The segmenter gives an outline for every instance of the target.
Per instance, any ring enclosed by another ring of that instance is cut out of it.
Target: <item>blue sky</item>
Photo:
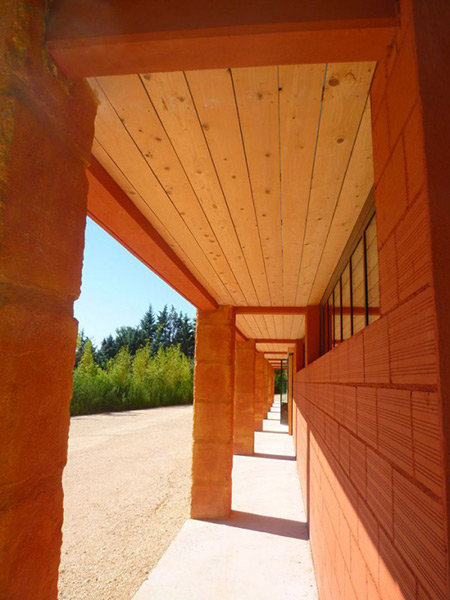
[[[123,325],[136,326],[151,303],[157,313],[165,304],[172,305],[178,310],[186,313],[193,318],[196,312],[194,307],[133,256],[108,234],[95,224],[89,218],[87,222],[81,294],[79,299],[75,304],[75,316],[79,322],[79,330],[83,330],[97,346],[110,333],[114,333],[115,329]]]

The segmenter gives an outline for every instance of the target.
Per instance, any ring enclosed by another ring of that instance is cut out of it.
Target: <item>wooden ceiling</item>
[[[373,184],[372,150],[369,95],[375,62],[225,69],[103,77],[89,80],[99,99],[93,154],[217,302],[239,306],[299,306],[319,302]],[[247,315],[237,315],[237,325],[248,338],[302,338],[305,318],[300,315]]]

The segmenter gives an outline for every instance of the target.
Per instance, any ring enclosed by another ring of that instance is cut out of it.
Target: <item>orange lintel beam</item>
[[[136,257],[197,308],[204,310],[212,310],[218,307],[213,297],[208,293],[165,241],[96,159],[92,157],[87,173],[89,183],[88,202],[88,215]]]
[[[236,314],[247,314],[256,315],[260,314],[267,315],[304,315],[306,311],[306,307],[294,306],[238,306],[234,308]]]
[[[56,0],[51,6],[47,36],[49,50],[59,67],[71,78],[149,72],[290,64],[378,60],[386,56],[387,48],[393,39],[397,23],[396,0],[320,0],[304,0],[300,2],[292,0],[248,0],[244,3],[240,0],[192,0],[188,3],[178,0],[129,2],[131,0]]]
[[[248,339],[236,326],[236,341],[240,342],[244,342],[248,341]]]
[[[263,354],[267,357],[271,357],[275,355],[287,356],[288,354],[288,352],[287,351],[281,352],[283,351],[267,351]]]

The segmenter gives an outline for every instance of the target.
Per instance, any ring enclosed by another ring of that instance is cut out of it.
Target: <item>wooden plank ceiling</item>
[[[219,304],[242,306],[299,306],[319,302],[373,184],[373,170],[369,94],[375,63],[347,63],[226,69],[103,77],[89,80],[99,99],[93,154]],[[246,315],[237,315],[237,325],[245,336],[253,338],[298,338],[304,335],[304,317],[299,315]]]

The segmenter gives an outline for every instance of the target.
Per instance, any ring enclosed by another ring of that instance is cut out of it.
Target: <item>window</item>
[[[365,284],[364,261],[364,239],[361,239],[357,245],[351,257],[350,263],[351,267],[352,303],[351,310],[353,318],[353,324],[352,333],[355,334],[365,327],[366,323],[365,308]]]
[[[343,257],[348,256],[347,260],[341,259],[337,277],[333,278],[328,287],[324,299],[321,304],[321,311],[322,353],[326,352],[379,318],[379,284],[376,218],[373,212],[357,236],[350,249],[345,250]]]
[[[368,306],[369,310],[368,323],[371,323],[379,318],[379,308],[380,304],[379,297],[379,277],[378,262],[377,239],[377,230],[376,219],[373,217],[365,231],[366,257],[367,285]]]

